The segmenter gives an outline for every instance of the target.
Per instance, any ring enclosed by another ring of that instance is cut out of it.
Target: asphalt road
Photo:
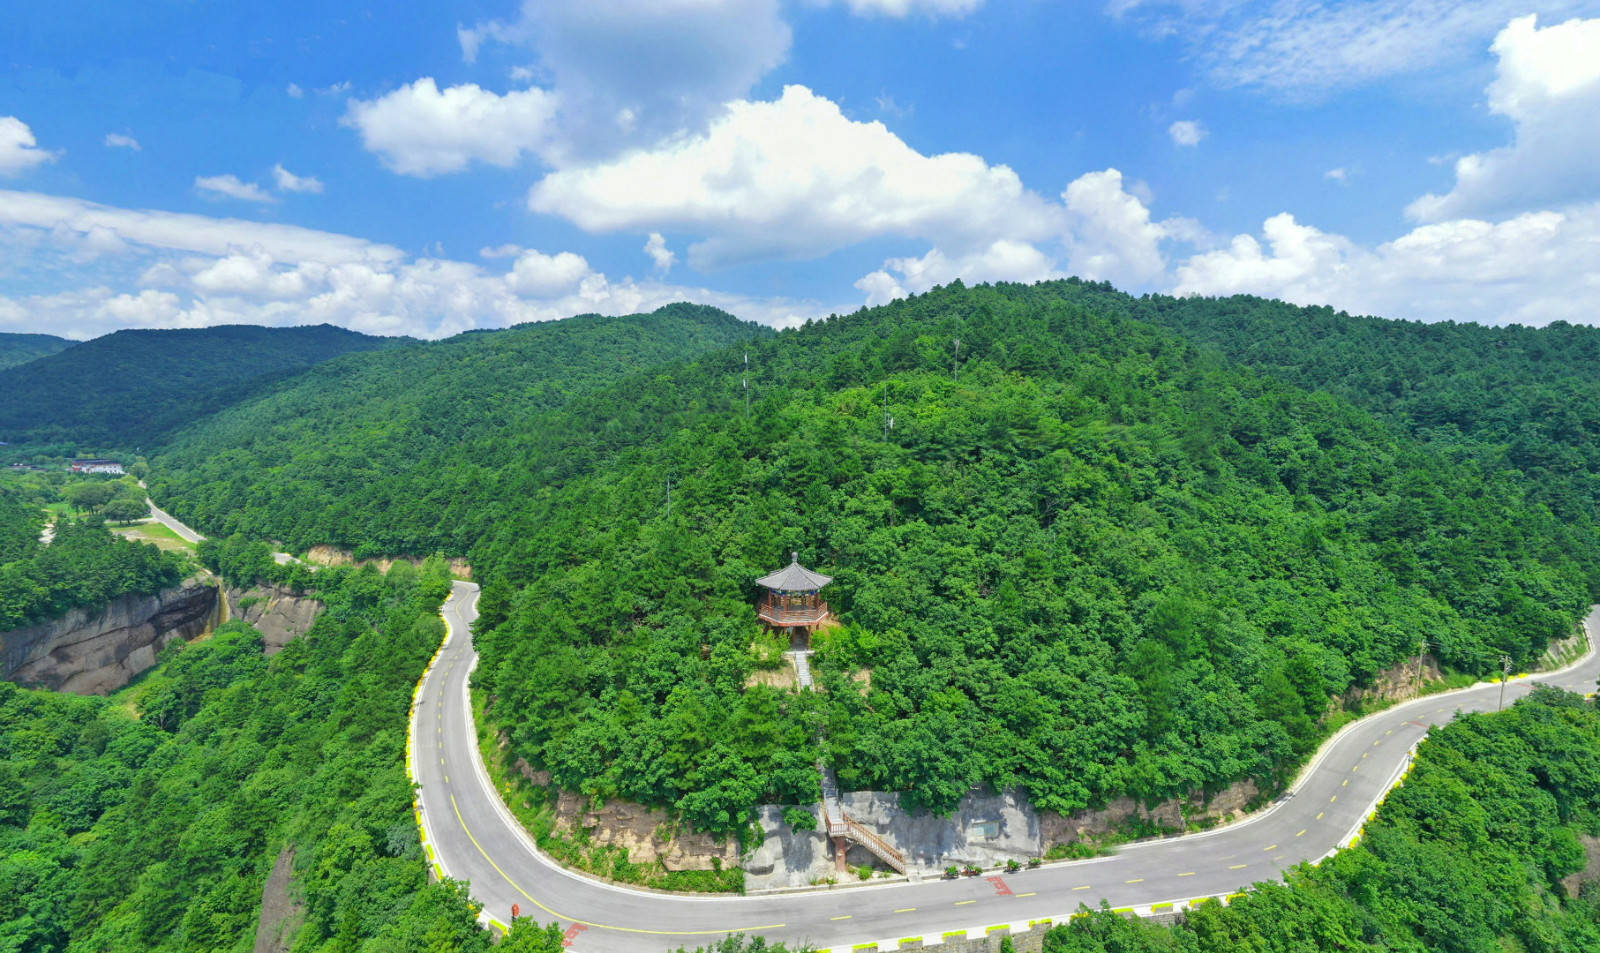
[[[740,897],[698,897],[647,892],[609,885],[564,869],[538,851],[491,788],[475,743],[467,681],[476,659],[470,640],[478,587],[458,581],[444,611],[450,634],[418,688],[412,719],[411,759],[427,846],[443,874],[469,882],[487,922],[508,923],[513,903],[540,922],[561,921],[574,949],[586,953],[666,950],[703,945],[730,931],[836,949],[878,940],[883,951],[905,937],[937,941],[948,931],[970,930],[976,936],[993,926],[1063,919],[1083,904],[1148,911],[1154,906],[1234,893],[1256,881],[1277,879],[1287,867],[1319,859],[1350,842],[1409,763],[1411,751],[1431,726],[1463,712],[1495,709],[1501,686],[1491,683],[1407,702],[1351,724],[1327,743],[1285,799],[1247,820],[1206,832],[1130,845],[1110,856],[1051,865],[1010,875],[890,884]],[[1558,672],[1511,680],[1505,687],[1506,705],[1541,682],[1586,693],[1594,690],[1600,662],[1593,648],[1577,663]],[[1599,606],[1586,621],[1592,634],[1600,624]]]
[[[153,500],[148,500],[150,509],[150,516],[169,528],[186,541],[197,544],[206,538],[154,504]]]

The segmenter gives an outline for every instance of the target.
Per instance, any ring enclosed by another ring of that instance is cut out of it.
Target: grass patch
[[[555,791],[535,785],[514,768],[496,741],[497,731],[486,717],[480,693],[472,692],[472,703],[480,750],[492,782],[517,821],[528,831],[540,848],[564,865],[620,883],[672,891],[722,893],[744,893],[744,871],[737,867],[695,871],[668,871],[658,863],[642,864],[632,862],[625,847],[593,844],[581,828],[569,834],[555,831]]]
[[[184,539],[173,530],[160,522],[151,522],[122,526],[111,526],[111,531],[128,539],[152,544],[164,550],[175,550],[194,551],[197,545]]]

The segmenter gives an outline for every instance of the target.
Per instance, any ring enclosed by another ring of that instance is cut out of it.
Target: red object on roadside
[[[520,914],[520,908],[518,904],[514,903],[511,908],[511,915],[513,919],[517,918]]]

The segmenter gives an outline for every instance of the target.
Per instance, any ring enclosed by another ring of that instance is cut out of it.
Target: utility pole
[[[670,477],[666,480],[666,516],[669,521],[671,517],[672,503],[672,498],[671,494],[672,488],[672,483]]]
[[[1501,679],[1499,695],[1499,702],[1497,710],[1503,710],[1505,687],[1511,666],[1512,661],[1509,655],[1501,655]]]
[[[960,343],[959,338],[954,338],[953,380],[959,381],[959,349]]]
[[[887,394],[887,382],[885,382],[883,392],[883,440],[887,442],[889,434],[893,429],[894,425],[894,420],[888,411]]]
[[[744,351],[744,370],[742,381],[745,403],[745,417],[749,418],[750,400],[750,387],[748,378],[749,362],[748,351]]]

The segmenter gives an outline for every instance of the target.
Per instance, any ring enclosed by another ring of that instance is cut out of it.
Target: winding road
[[[479,588],[458,581],[443,611],[450,633],[416,689],[408,747],[425,844],[438,873],[468,882],[485,922],[499,927],[510,921],[512,905],[541,922],[560,921],[573,948],[584,953],[632,953],[702,946],[727,933],[740,932],[841,951],[866,942],[891,951],[903,939],[922,939],[931,946],[957,930],[977,937],[998,926],[1022,932],[1035,920],[1062,921],[1083,903],[1147,913],[1182,908],[1193,899],[1228,896],[1256,881],[1276,879],[1297,862],[1318,860],[1352,842],[1385,793],[1403,777],[1414,748],[1432,726],[1463,712],[1493,710],[1502,687],[1491,682],[1407,702],[1352,723],[1327,742],[1284,799],[1250,818],[1211,831],[1129,845],[1108,856],[998,876],[742,896],[687,896],[637,890],[608,884],[563,868],[537,849],[494,791],[480,759],[470,705],[468,678],[478,659],[470,642]],[[1591,636],[1589,653],[1563,670],[1514,679],[1504,686],[1506,705],[1541,683],[1585,693],[1593,691],[1600,666]],[[1592,635],[1600,624],[1599,606],[1585,622]]]

